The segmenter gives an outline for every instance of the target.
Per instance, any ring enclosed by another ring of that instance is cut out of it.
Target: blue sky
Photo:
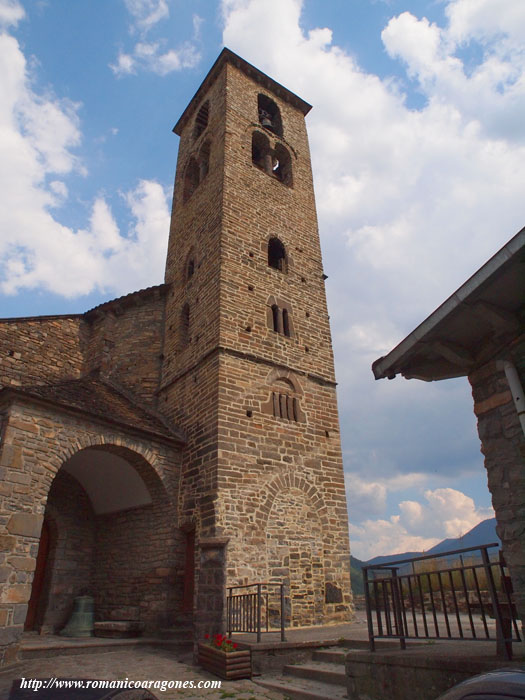
[[[524,225],[525,109],[525,3],[521,0],[217,0],[32,0],[0,0],[0,81],[3,98],[0,107],[0,203],[0,316],[13,316],[81,312],[105,300],[162,281],[177,144],[173,126],[224,44],[314,105],[307,117],[339,388],[339,402],[353,553],[362,559],[397,551],[428,548],[444,537],[458,536],[492,513],[467,379],[428,384],[403,380],[374,382],[371,362],[390,350]]]

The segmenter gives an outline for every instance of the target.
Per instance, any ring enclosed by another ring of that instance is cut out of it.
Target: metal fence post
[[[369,645],[370,651],[375,652],[375,647],[374,634],[369,590],[368,571],[369,570],[365,567],[362,568],[364,583],[365,601],[367,621],[369,638]]]
[[[232,608],[231,610],[232,604],[232,588],[228,588],[227,605],[227,633],[229,637],[231,637],[232,631]]]
[[[507,660],[512,660],[512,639],[507,640],[505,634],[505,629],[503,624],[503,620],[500,607],[487,549],[484,547],[481,548],[482,559],[485,571],[493,608],[494,617],[496,621],[496,626],[497,648],[498,653],[502,653]]]
[[[261,642],[261,602],[262,598],[261,593],[261,585],[259,582],[257,585],[257,642]]]
[[[400,634],[400,646],[402,650],[406,649],[406,643],[404,635],[404,630],[401,600],[399,588],[400,583],[397,574],[398,569],[393,567],[392,574],[392,584],[393,592],[392,599],[394,611],[394,617],[397,633]]]
[[[281,641],[285,642],[285,613],[284,609],[285,605],[284,584],[280,583],[280,613],[281,621],[280,619],[281,625]]]

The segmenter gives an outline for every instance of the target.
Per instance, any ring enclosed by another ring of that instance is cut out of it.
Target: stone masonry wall
[[[141,398],[151,403],[156,402],[155,394],[159,386],[164,337],[165,291],[161,288],[159,292],[148,297],[143,293],[134,304],[125,305],[119,299],[107,304],[99,311],[95,310],[87,314],[89,332],[86,350],[86,360],[85,371],[100,369],[102,376],[107,376],[115,380]],[[138,295],[128,295],[133,298]]]
[[[0,621],[0,663],[9,663],[16,659],[19,641],[23,628],[43,518],[51,485],[62,464],[75,453],[86,447],[104,450],[122,457],[136,469],[151,493],[155,483],[162,488],[171,507],[158,537],[169,548],[169,540],[164,533],[175,529],[177,520],[176,494],[180,471],[180,451],[173,446],[135,437],[102,423],[92,422],[66,413],[54,412],[29,402],[19,402],[0,407],[1,423],[0,466],[3,478],[0,487]],[[173,568],[158,567],[155,573],[157,590],[172,585],[175,569],[182,566],[182,562],[174,563]],[[168,555],[182,559],[183,552]]]
[[[184,542],[173,526],[171,519],[172,513],[169,503],[159,492],[154,498],[154,505],[131,509],[97,517],[95,563],[93,587],[97,620],[138,620],[144,623],[149,632],[174,623],[176,611],[181,608],[183,583],[180,572],[183,555]]]
[[[69,619],[72,610],[74,598],[80,595],[93,595],[92,581],[94,560],[95,518],[89,498],[80,484],[67,472],[59,471],[51,486],[45,512],[45,518],[49,523],[51,534],[50,546],[42,592],[37,610],[36,630],[43,628],[45,632],[57,632],[65,626]]]
[[[209,100],[209,127],[195,140],[193,118],[182,128],[166,274],[174,290],[168,300],[164,370],[159,407],[187,430],[188,440],[181,490],[181,515],[197,525],[197,538],[206,538],[206,550],[215,563],[224,560],[226,585],[264,580],[278,570],[274,542],[282,504],[296,503],[284,527],[289,536],[291,552],[303,565],[280,566],[282,575],[294,584],[295,625],[348,619],[351,607],[347,518],[332,353],[306,131],[302,112],[271,93],[281,112],[285,136],[271,139],[291,153],[294,186],[290,187],[252,164],[252,131],[260,129],[256,95],[268,92],[228,63],[193,108],[195,115],[204,101]],[[184,200],[184,176],[191,156],[197,156],[206,140],[211,143],[210,169],[190,197]],[[293,335],[276,334],[268,321],[271,299],[282,301],[292,316]],[[286,272],[268,266],[268,239],[276,235],[287,248]],[[274,417],[272,391],[298,407],[296,420]],[[181,321],[190,319],[186,335],[181,330]],[[196,266],[189,276],[187,263],[191,257]],[[212,613],[220,619],[220,600]],[[313,523],[308,543],[306,522]],[[214,550],[208,539],[218,539]],[[208,555],[197,558],[197,567]]]
[[[290,587],[295,587],[296,604],[292,598],[293,625],[316,624],[348,619],[351,603],[346,505],[334,386],[326,386],[297,374],[294,379],[299,391],[295,392],[305,421],[297,422],[265,413],[278,370],[269,368],[265,363],[239,362],[238,358],[225,354],[221,359],[221,383],[219,421],[219,447],[221,458],[218,474],[220,533],[230,538],[228,548],[228,585],[249,583],[275,576],[275,556],[270,566],[267,552],[276,536],[276,512],[282,512],[282,504],[294,500],[295,508],[287,510],[287,520],[280,521],[291,545],[301,549],[305,573],[282,573],[286,567],[283,558],[281,579]],[[308,584],[301,592],[297,582],[308,575]],[[305,533],[309,533],[310,543],[306,544]]]
[[[180,525],[196,527],[195,575],[195,622],[197,635],[223,631],[224,571],[218,573],[218,567],[224,560],[225,543],[221,542],[217,551],[210,539],[216,537],[217,484],[218,356],[219,324],[218,301],[221,294],[220,279],[220,266],[223,164],[225,77],[219,77],[203,100],[209,101],[209,126],[198,138],[194,137],[193,120],[182,133],[179,147],[165,279],[172,287],[167,300],[163,374],[158,406],[172,421],[184,429],[187,437],[180,491]],[[208,171],[189,198],[184,202],[184,180],[190,157],[197,157],[206,141],[211,144]],[[182,329],[182,315],[186,304],[188,309],[187,328]],[[201,552],[201,541],[207,537],[206,550]],[[193,275],[188,273],[190,260],[193,264]]]
[[[62,317],[49,317],[0,320],[0,387],[53,383],[65,379],[79,378],[83,364],[83,350],[85,343],[85,324],[80,316]]]
[[[167,301],[163,376],[162,381],[163,387],[176,380],[182,372],[187,371],[217,346],[219,334],[219,318],[217,312],[217,303],[220,293],[220,265],[223,168],[224,113],[225,87],[224,78],[218,78],[205,98],[209,101],[209,127],[196,140],[193,135],[193,122],[188,126],[181,136],[179,147],[165,279],[173,287]],[[190,158],[196,156],[206,141],[210,141],[210,153],[208,171],[187,201],[183,198],[185,173]],[[189,326],[186,340],[181,332],[181,315],[185,304],[189,305]],[[188,276],[188,263],[190,259],[194,262],[193,274]]]
[[[493,362],[486,365],[469,376],[474,400],[474,410],[478,420],[478,432],[482,445],[481,450],[484,455],[489,488],[497,520],[497,529],[514,586],[514,594],[520,617],[525,630],[525,439],[504,371]],[[521,383],[525,386],[525,341],[522,337],[512,348],[512,358],[520,373]]]

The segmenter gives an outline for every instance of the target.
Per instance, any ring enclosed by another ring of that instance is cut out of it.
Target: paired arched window
[[[294,335],[292,316],[292,310],[290,304],[274,297],[270,297],[268,300],[267,323],[269,328],[275,332],[288,337],[293,337]]]
[[[292,176],[291,157],[287,149],[281,144],[277,144],[273,150],[267,136],[259,131],[254,131],[252,135],[252,162],[255,166],[289,186],[293,185]]]
[[[264,94],[258,94],[258,109],[259,123],[265,128],[271,131],[280,137],[283,137],[283,133],[282,122],[279,108],[274,101]]]
[[[183,198],[186,202],[191,196],[206,176],[209,170],[210,153],[211,149],[211,143],[207,140],[202,145],[197,155],[191,156],[186,167],[184,178]]]
[[[204,132],[208,125],[209,115],[209,101],[205,101],[200,108],[196,116],[195,121],[193,135],[194,141]]]
[[[285,273],[287,272],[287,261],[285,248],[281,241],[276,237],[271,237],[268,242],[268,266]]]

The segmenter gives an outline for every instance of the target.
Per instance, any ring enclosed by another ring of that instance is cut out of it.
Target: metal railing
[[[375,651],[375,640],[379,638],[399,638],[401,649],[406,648],[406,639],[465,640],[476,641],[497,640],[497,653],[508,659],[512,658],[512,641],[520,641],[510,579],[505,570],[505,563],[501,554],[498,560],[491,560],[487,550],[499,546],[497,542],[473,548],[468,548],[363,567],[365,597],[370,649]]]
[[[227,629],[230,636],[234,632],[257,633],[257,643],[261,641],[262,633],[274,631],[280,628],[281,641],[285,641],[285,606],[284,583],[261,582],[247,585],[229,587],[227,598]],[[237,593],[242,590],[246,592]]]

